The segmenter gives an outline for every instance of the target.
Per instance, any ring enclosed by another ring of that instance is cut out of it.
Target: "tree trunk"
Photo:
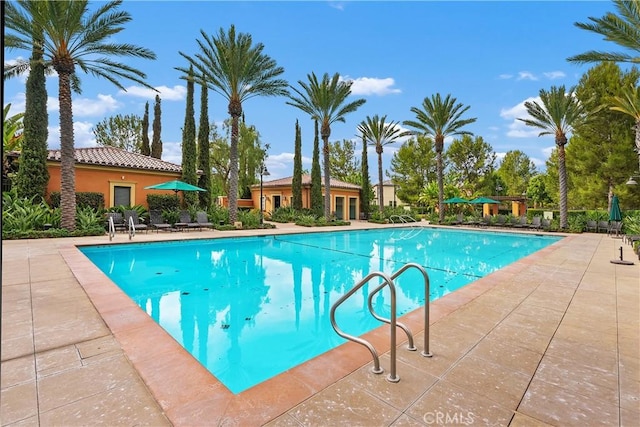
[[[564,144],[558,144],[558,164],[559,186],[560,198],[559,196],[560,212],[560,228],[564,230],[564,229],[568,228],[568,224],[567,193],[567,183],[565,159],[565,151]]]
[[[640,172],[640,120],[637,120],[635,126],[634,125],[635,131],[635,143],[636,149],[638,156],[639,167],[638,171]]]
[[[74,146],[74,137],[72,103],[70,84],[70,75],[66,73],[59,73],[59,99],[61,162],[61,227],[71,231],[75,231],[76,213],[75,171]]]
[[[379,181],[378,192],[379,207],[379,211],[382,215],[384,209],[383,184],[383,174],[382,155],[382,151],[378,152],[378,177]]]
[[[330,189],[330,170],[329,147],[329,136],[323,136],[323,156],[324,184],[325,188],[324,205],[324,212],[326,221],[330,221],[331,218],[330,213],[331,202]]]
[[[437,173],[438,195],[438,204],[439,224],[444,222],[443,197],[443,191],[444,193],[443,184],[443,169],[442,150],[437,150],[436,154],[437,164]]]
[[[237,205],[238,183],[238,146],[239,124],[239,119],[240,115],[232,115],[231,137],[229,159],[230,164],[229,169],[230,174],[229,183],[229,190],[228,195],[230,223],[232,224],[237,221]]]

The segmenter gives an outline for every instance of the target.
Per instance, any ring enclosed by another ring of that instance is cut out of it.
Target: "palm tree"
[[[237,219],[238,177],[238,161],[239,118],[243,115],[243,102],[255,96],[277,96],[288,95],[286,80],[278,78],[285,70],[281,67],[277,66],[276,62],[263,52],[264,46],[261,42],[254,45],[250,34],[236,33],[235,26],[231,25],[227,33],[221,27],[217,37],[209,36],[201,29],[202,40],[197,40],[200,51],[193,57],[179,52],[196,70],[196,74],[201,76],[202,82],[213,91],[222,95],[228,102],[228,112],[231,117],[231,129],[229,163],[229,189],[228,194],[230,220],[233,224]],[[189,67],[176,69],[186,73]]]
[[[291,87],[297,95],[290,95],[291,100],[286,103],[291,105],[310,115],[312,120],[320,122],[320,135],[323,142],[323,160],[325,195],[324,200],[324,212],[326,221],[330,220],[331,197],[330,197],[329,140],[331,132],[331,125],[336,122],[345,122],[346,114],[353,112],[367,101],[362,98],[345,104],[347,98],[351,93],[351,82],[341,81],[339,73],[335,73],[330,80],[328,73],[324,74],[320,83],[315,74],[307,74],[308,82],[298,81],[303,90]]]
[[[444,220],[444,214],[443,197],[444,193],[443,182],[443,160],[442,156],[444,145],[444,141],[447,136],[464,135],[472,135],[472,133],[461,129],[463,127],[476,121],[476,118],[462,119],[461,117],[470,107],[457,102],[457,98],[452,98],[449,93],[444,100],[438,92],[430,98],[426,97],[422,104],[422,110],[417,107],[412,107],[411,110],[416,116],[416,121],[404,121],[403,124],[413,128],[417,131],[416,134],[424,134],[424,136],[433,138],[436,152],[438,191],[438,201],[439,221],[441,224]]]
[[[531,118],[526,119],[518,118],[527,125],[542,129],[538,136],[549,135],[554,135],[557,149],[560,201],[560,228],[568,228],[567,213],[567,182],[565,160],[565,146],[568,142],[567,135],[572,129],[586,122],[586,110],[574,95],[575,88],[571,87],[567,93],[564,86],[552,86],[549,91],[541,89],[539,93],[541,104],[535,101],[525,102],[525,107]]]
[[[372,118],[368,116],[358,127],[360,133],[365,145],[368,141],[370,145],[374,146],[378,157],[378,180],[379,178],[378,190],[379,212],[382,213],[384,208],[383,189],[383,174],[382,157],[384,145],[395,143],[399,138],[411,135],[410,131],[404,131],[398,126],[398,122],[393,122],[385,123],[387,116],[379,117],[376,115]]]
[[[28,6],[33,2],[25,0],[17,3],[22,9],[22,13],[18,13],[12,23],[11,48],[31,50],[33,40],[41,36],[33,29],[40,29],[44,40],[43,51],[43,61],[57,72],[59,81],[60,138],[61,156],[61,224],[64,229],[75,230],[76,199],[75,194],[74,146],[73,115],[71,89],[79,90],[78,79],[76,73],[77,68],[92,75],[106,79],[122,90],[126,90],[120,82],[123,78],[152,88],[142,80],[146,78],[144,73],[126,64],[115,61],[109,57],[130,57],[148,59],[155,59],[155,54],[148,49],[125,43],[115,43],[110,40],[124,29],[123,25],[131,20],[129,13],[117,9],[123,1],[113,1],[106,3],[100,3],[94,12],[89,12],[89,0],[66,0],[46,1],[43,7],[33,8]],[[19,66],[5,71],[5,75],[21,71]]]
[[[610,12],[601,18],[588,17],[591,23],[575,23],[574,25],[582,29],[602,35],[605,40],[614,42],[621,47],[628,49],[636,53],[640,52],[640,3],[636,0],[631,1],[623,0],[614,0],[615,5],[619,15]],[[568,62],[587,63],[606,61],[633,63],[640,63],[640,57],[631,55],[623,52],[611,52],[590,51],[568,58]]]
[[[609,109],[629,115],[634,119],[635,123],[634,127],[635,135],[635,144],[639,162],[639,171],[640,169],[640,88],[634,85],[630,85],[622,89],[622,96],[618,96],[610,98],[609,101],[611,105]]]

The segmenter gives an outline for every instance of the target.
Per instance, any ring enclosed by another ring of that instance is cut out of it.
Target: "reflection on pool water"
[[[418,263],[426,268],[431,281],[430,300],[436,299],[557,241],[561,237],[414,227],[402,228],[238,238],[232,238],[80,247],[81,251],[176,340],[235,394],[329,350],[345,342],[332,329],[329,319],[330,306],[362,278],[375,270],[391,274],[408,262]],[[360,335],[381,325],[367,311],[367,291],[379,283],[377,278],[336,310],[337,322],[346,333]],[[424,282],[418,270],[409,269],[396,280],[399,316],[424,305]],[[389,317],[389,293],[381,292],[375,300],[374,309],[381,315]]]

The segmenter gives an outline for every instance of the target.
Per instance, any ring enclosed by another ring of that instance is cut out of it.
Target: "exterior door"
[[[343,220],[344,218],[344,197],[336,197],[335,200],[335,209],[336,219],[339,220]]]
[[[357,198],[349,198],[349,220],[356,220],[357,218]]]

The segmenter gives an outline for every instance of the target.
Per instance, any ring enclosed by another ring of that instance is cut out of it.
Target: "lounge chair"
[[[542,230],[547,231],[549,231],[551,226],[551,222],[549,219],[543,218],[541,221],[541,226]]]
[[[622,229],[622,221],[612,221],[609,225],[609,227],[607,231],[608,235],[615,235],[616,237],[621,235]]]
[[[140,221],[137,211],[133,210],[126,210],[124,213],[125,225],[127,231],[130,231],[130,217],[133,221],[133,224],[135,231],[148,231],[148,226]]]
[[[107,212],[106,214],[107,230],[109,226],[109,218],[112,218],[114,223],[115,231],[120,231],[124,232],[126,229],[123,216],[120,212]]]
[[[192,222],[191,215],[188,210],[181,210],[179,217],[179,222],[176,222],[175,226],[180,229],[201,229],[201,225],[196,222]]]
[[[200,226],[202,228],[214,228],[214,227],[213,223],[209,222],[206,212],[202,211],[198,211],[196,214],[196,221]]]
[[[608,234],[609,228],[609,222],[605,220],[602,220],[598,222],[598,227],[597,232],[607,232]]]
[[[532,222],[533,223],[529,224],[529,228],[532,229],[539,230],[541,227],[541,217],[537,216],[535,216],[534,218],[533,216]]]
[[[587,220],[585,230],[589,232],[597,232],[598,230],[598,224],[596,220]]]
[[[522,216],[513,224],[514,228],[528,228],[528,221],[526,216]]]
[[[151,210],[149,213],[149,218],[150,226],[158,232],[160,230],[170,231],[172,227],[171,228],[171,224],[166,223],[163,218],[161,211],[155,210]]]

